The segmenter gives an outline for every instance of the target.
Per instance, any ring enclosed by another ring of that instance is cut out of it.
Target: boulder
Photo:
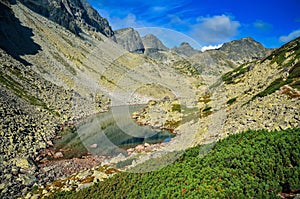
[[[53,157],[56,159],[61,158],[65,157],[64,156],[62,152],[56,152]]]

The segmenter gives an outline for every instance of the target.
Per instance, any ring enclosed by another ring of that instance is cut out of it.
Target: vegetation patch
[[[292,82],[292,81],[293,80],[289,79],[285,81],[281,78],[279,78],[274,81],[263,91],[254,96],[253,96],[251,100],[253,100],[257,98],[258,97],[263,97],[265,96],[273,93],[281,87]]]
[[[100,198],[137,198],[277,198],[281,195],[299,191],[300,183],[300,129],[287,129],[289,130],[269,132],[265,130],[253,131],[250,130],[240,134],[230,135],[229,137],[218,142],[214,145],[198,146],[188,150],[176,161],[172,164],[153,172],[133,173],[120,173],[93,186],[76,192],[66,192],[58,193],[51,198]]]
[[[234,80],[239,77],[243,75],[250,70],[251,66],[251,65],[248,64],[250,63],[245,63],[247,64],[243,64],[237,68],[232,71],[229,72],[222,76],[222,80],[227,84],[235,83],[234,82]]]
[[[167,97],[174,98],[175,96],[172,91],[168,88],[166,88],[166,87],[156,83],[150,83],[142,86],[137,89],[136,92],[141,94],[151,96],[160,99],[162,99],[167,96]]]
[[[8,88],[12,90],[16,95],[25,100],[31,104],[37,106],[41,106],[47,109],[47,107],[45,103],[40,99],[37,98],[33,96],[24,89],[23,85],[16,81],[10,76],[9,75],[4,73],[1,70],[0,72],[0,82]]]
[[[226,104],[230,105],[234,103],[234,101],[235,103],[237,98],[235,97],[236,98],[232,98],[226,102],[228,103]]]
[[[186,75],[190,77],[199,76],[201,76],[200,72],[188,61],[186,60],[181,60],[174,62],[174,64],[172,66],[175,70],[182,74]]]
[[[172,104],[172,112],[181,112],[181,105],[179,104]]]
[[[283,78],[279,78],[274,81],[263,91],[254,96],[251,100],[253,100],[257,98],[258,97],[263,97],[267,95],[271,94],[277,90],[281,87],[288,84],[295,88],[299,88],[299,79],[298,81],[294,79],[298,79],[300,76],[300,62],[299,62],[296,64],[290,69],[288,78],[284,82]]]
[[[289,73],[289,78],[288,76],[289,79],[294,78],[299,78],[300,76],[300,62],[299,62],[293,66],[290,70]]]
[[[207,107],[205,108],[204,108],[200,114],[200,118],[206,117],[212,114],[212,110],[211,112],[212,107]]]
[[[282,47],[272,52],[272,54],[262,61],[263,62],[267,60],[271,60],[271,64],[275,63],[276,62],[279,66],[284,67],[290,66],[292,64],[293,60],[298,59],[300,58],[300,46],[299,41],[298,39],[294,39],[296,40],[290,42],[286,44]],[[290,55],[295,55],[295,57],[288,62],[284,63],[289,56],[292,56]],[[286,53],[288,52],[292,52],[294,53],[287,55]]]
[[[296,89],[300,91],[300,80],[296,81],[291,85],[291,86]]]

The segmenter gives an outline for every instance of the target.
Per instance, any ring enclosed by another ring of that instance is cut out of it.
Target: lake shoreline
[[[59,133],[52,140],[47,143],[47,148],[40,151],[34,160],[37,166],[40,185],[45,185],[53,182],[65,177],[69,176],[74,175],[81,172],[85,170],[89,170],[97,166],[106,165],[110,166],[115,167],[115,163],[111,163],[111,160],[116,157],[92,154],[87,149],[87,153],[80,157],[66,158],[66,155],[63,154],[69,152],[62,149],[55,148],[55,142],[60,139],[61,139],[64,134],[64,130],[71,128],[75,128],[96,117],[99,115],[107,113],[113,109],[111,106],[110,109],[106,111],[91,115],[85,118],[79,120],[73,123],[69,123],[66,125],[61,126]],[[144,143],[138,144],[134,147],[124,148],[127,153],[124,159],[134,156],[139,153],[146,153],[154,151],[159,149],[163,147],[168,143],[172,142],[173,138],[170,138],[168,142],[160,142],[152,144],[150,143]],[[131,106],[147,106],[144,104],[140,104],[138,105],[128,105]],[[173,135],[175,131],[168,129]],[[134,119],[133,119],[136,124],[140,125]],[[90,147],[98,148],[96,145]],[[144,124],[140,126],[150,126]]]

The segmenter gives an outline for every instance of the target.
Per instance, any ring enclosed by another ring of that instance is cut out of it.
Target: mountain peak
[[[179,47],[176,47],[176,46],[172,48],[172,51],[178,54],[183,55],[189,57],[197,53],[198,53],[200,52],[196,50],[187,42],[182,42]]]
[[[169,49],[154,35],[152,34],[148,34],[143,37],[142,38],[143,43],[145,47],[145,49],[152,49],[161,50],[165,51]]]
[[[224,43],[220,49],[221,50],[229,50],[229,48],[231,48],[235,46],[241,46],[242,44],[243,48],[245,46],[255,46],[261,49],[265,49],[265,47],[260,43],[256,41],[251,37],[246,37],[238,40],[234,40],[229,42]]]
[[[115,36],[118,44],[120,44],[126,50],[130,52],[139,53],[144,53],[145,49],[141,38],[138,32],[132,28],[124,28],[115,31]]]
[[[251,37],[247,37],[238,40],[234,40],[223,44],[221,48],[219,50],[227,53],[230,58],[234,60],[238,59],[237,56],[237,55],[241,55],[247,60],[251,60],[254,58],[259,58],[264,57],[269,50],[265,48],[262,44],[256,41],[252,38]],[[255,57],[252,56],[255,54]]]
[[[182,46],[190,46],[191,47],[189,43],[187,42],[183,42],[179,45]]]

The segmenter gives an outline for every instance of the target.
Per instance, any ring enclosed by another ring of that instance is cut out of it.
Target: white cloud
[[[288,42],[300,36],[300,29],[299,29],[297,30],[296,30],[290,33],[290,34],[286,36],[282,36],[278,39],[282,42]]]
[[[151,11],[156,12],[162,12],[166,10],[168,8],[161,6],[155,6],[151,8]]]
[[[179,16],[171,14],[169,14],[166,16],[170,19],[170,23],[173,24],[185,24],[186,22],[179,17]]]
[[[201,43],[208,44],[215,44],[224,42],[228,40],[233,36],[235,36],[238,32],[238,28],[240,27],[240,23],[237,21],[232,20],[229,16],[223,15],[216,15],[218,16],[208,17],[200,17],[196,20],[200,23],[195,25],[192,28],[192,32],[191,34],[197,38]]]
[[[203,46],[201,49],[202,53],[203,52],[207,50],[217,49],[221,47],[222,47],[223,44],[218,44],[220,45],[215,45]]]
[[[270,30],[272,27],[272,25],[261,20],[258,20],[254,22],[253,25],[254,27],[260,30],[267,31],[265,30]]]
[[[115,17],[108,17],[108,20],[113,29],[115,30],[123,28],[135,28],[151,26],[148,22],[140,20],[137,19],[136,15],[129,13],[125,18]]]

